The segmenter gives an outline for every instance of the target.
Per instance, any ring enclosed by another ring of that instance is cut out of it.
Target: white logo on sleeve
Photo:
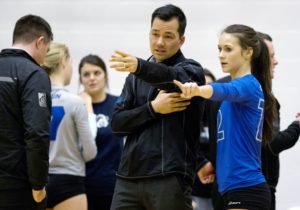
[[[109,124],[109,117],[105,115],[101,114],[98,114],[96,117],[97,126],[98,128],[107,127]]]
[[[41,107],[47,107],[47,104],[46,93],[40,93],[39,91],[38,95],[39,105]]]

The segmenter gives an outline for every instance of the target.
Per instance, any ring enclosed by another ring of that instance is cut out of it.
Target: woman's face
[[[80,78],[82,85],[83,85],[86,92],[91,95],[96,95],[102,93],[104,90],[105,92],[106,82],[106,74],[102,68],[93,64],[85,63],[82,67],[80,73]]]
[[[246,54],[246,50],[242,50],[241,45],[240,47],[239,39],[235,36],[231,34],[227,33],[222,33],[219,39],[219,45],[218,43],[219,53],[219,57],[222,69],[224,73],[230,73],[230,74],[238,72],[241,69],[250,64],[250,59],[249,57],[244,54]]]

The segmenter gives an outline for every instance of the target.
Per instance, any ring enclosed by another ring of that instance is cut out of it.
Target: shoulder
[[[204,73],[203,69],[200,63],[192,59],[185,59],[185,60],[179,63],[178,62],[178,66],[182,67],[187,73],[191,78],[193,81],[197,81],[199,85],[203,85],[205,84],[205,80]]]
[[[264,98],[264,96],[263,91],[259,82],[253,75],[247,75],[245,76],[231,81],[235,83],[236,83],[236,87],[242,91],[246,94],[247,94],[249,100],[255,98],[257,99]]]
[[[79,104],[80,105],[84,104],[84,102],[82,98],[78,95],[71,93],[67,91],[66,92],[66,93],[68,96],[71,102],[73,102],[75,104]]]
[[[111,100],[115,100],[119,97],[110,93],[107,93],[107,99]]]
[[[119,96],[114,95],[107,93],[107,99],[106,100],[111,104],[113,104],[118,100]]]
[[[245,76],[234,79],[230,82],[235,83],[239,83],[241,85],[245,86],[252,87],[252,89],[256,87],[259,87],[260,89],[260,84],[256,78],[252,75],[251,74],[249,75],[245,75]]]
[[[31,80],[33,82],[38,86],[41,86],[48,85],[50,90],[50,84],[51,84],[49,76],[45,70],[43,68],[36,64],[28,60],[24,63],[19,63],[19,66],[17,72],[18,78],[21,83],[27,84],[27,81]]]
[[[189,66],[193,68],[197,68],[203,70],[203,69],[200,63],[192,59],[184,59],[184,60],[178,63],[177,65],[184,66]]]
[[[62,89],[61,91],[60,89],[60,94],[61,92],[62,96],[67,103],[71,106],[81,105],[85,103],[84,102],[82,98],[80,96],[70,92],[68,90],[64,89]]]
[[[175,66],[179,66],[181,67],[187,71],[194,73],[196,75],[203,75],[204,77],[204,72],[202,67],[200,63],[192,59],[186,59],[181,62],[180,62]]]
[[[42,75],[46,75],[48,76],[45,70],[39,65],[33,61],[29,58],[28,57],[18,56],[15,60],[16,66],[17,68],[21,68],[23,73],[29,74],[34,73],[36,73]]]
[[[18,68],[21,69],[22,69],[19,73],[20,75],[25,77],[29,77],[33,76],[40,77],[40,79],[42,79],[49,78],[49,77],[46,71],[40,66],[28,60],[27,61],[25,60],[24,62],[20,62],[18,65]]]
[[[226,83],[231,81],[231,77],[230,76],[226,76],[221,78],[214,82],[221,83]]]

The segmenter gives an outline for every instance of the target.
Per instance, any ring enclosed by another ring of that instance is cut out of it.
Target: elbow
[[[113,117],[111,123],[111,128],[114,134],[115,133],[122,133],[123,128],[124,130],[125,123],[124,125],[124,120],[119,119],[115,117]]]
[[[298,138],[297,137],[293,138],[293,139],[290,143],[289,148],[293,147],[294,145],[295,147],[296,142],[297,144]]]
[[[115,136],[119,137],[123,137],[128,135],[130,133],[125,131],[124,132],[124,127],[118,123],[114,123],[114,122],[112,119],[111,125],[112,131]]]
[[[117,123],[117,121],[113,116],[111,123],[111,128],[113,132],[118,132],[118,131],[120,128],[119,123]]]
[[[95,158],[97,154],[97,148],[95,144],[95,147],[91,153],[91,157],[90,158],[91,160]]]
[[[97,147],[95,142],[94,139],[91,141],[92,143],[87,150],[84,150],[83,153],[84,161],[87,162],[92,160],[96,157],[97,153]]]

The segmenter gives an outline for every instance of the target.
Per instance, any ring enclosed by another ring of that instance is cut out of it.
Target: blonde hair
[[[47,53],[43,63],[42,66],[46,71],[48,74],[49,75],[50,75],[56,72],[59,66],[64,59],[68,59],[70,56],[68,47],[66,45],[59,43],[52,42],[50,45],[49,51]]]

